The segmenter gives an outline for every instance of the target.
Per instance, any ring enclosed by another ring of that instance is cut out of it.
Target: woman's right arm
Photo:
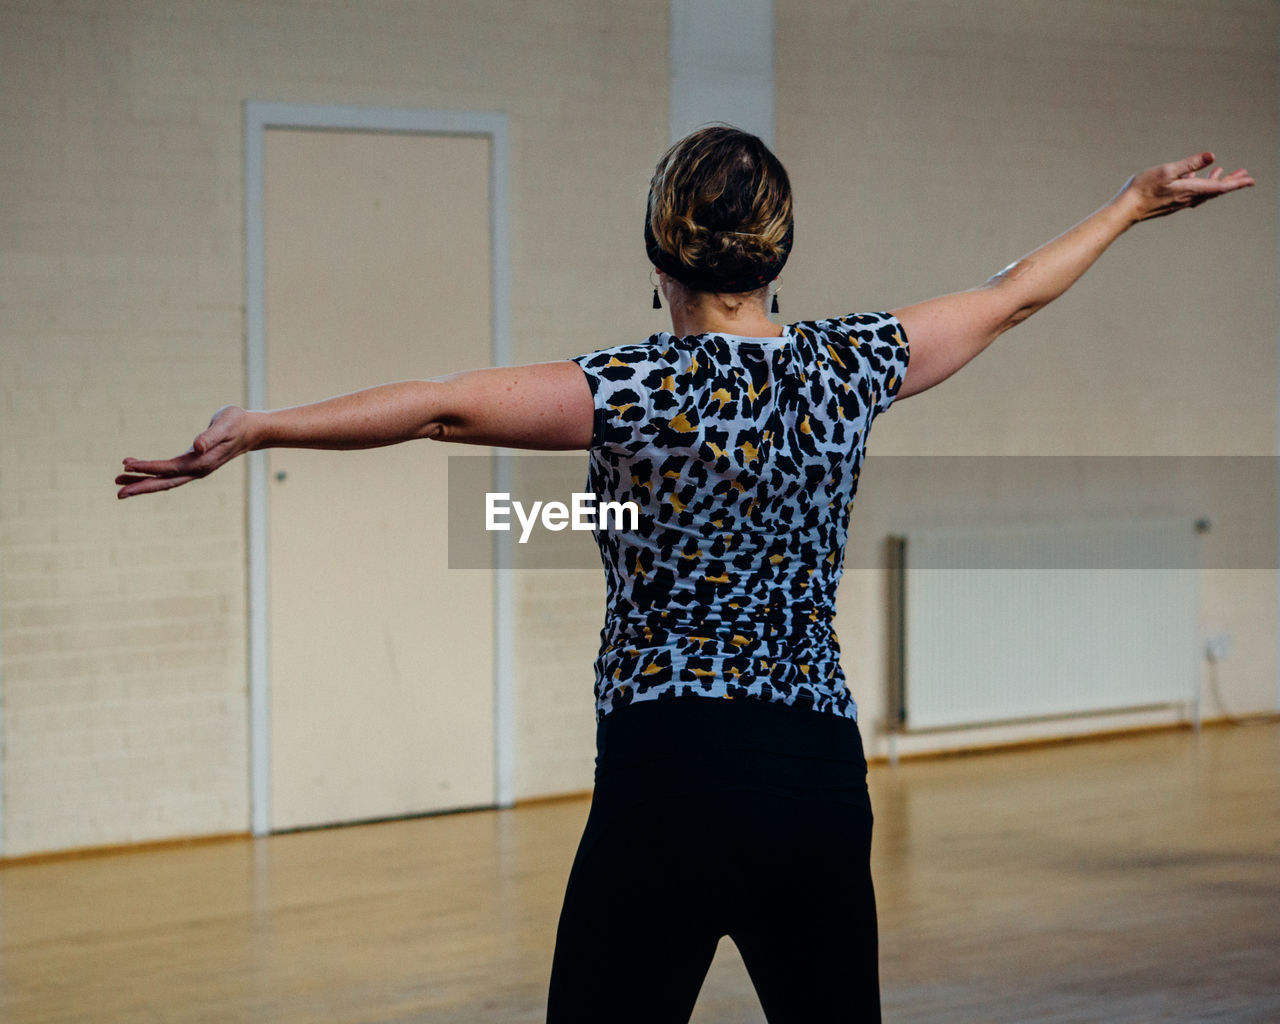
[[[900,389],[898,399],[926,390],[949,377],[991,344],[1001,333],[1017,325],[1067,290],[1088,269],[1114,240],[1136,223],[1201,204],[1210,198],[1255,184],[1244,169],[1223,177],[1220,169],[1203,178],[1196,173],[1213,163],[1213,153],[1204,152],[1177,162],[1157,166],[1132,177],[1111,201],[1074,227],[1003,270],[978,288],[929,300],[892,312],[901,321],[910,349],[910,361]]]
[[[256,413],[232,406],[220,410],[186,453],[167,460],[124,459],[125,472],[116,477],[119,498],[171,489],[203,477],[245,452],[272,447],[293,447],[346,450],[380,447],[416,439],[425,439],[541,450],[582,450],[591,445],[595,403],[581,367],[570,361],[559,361],[515,367],[474,370],[432,380],[393,382],[302,406]]]

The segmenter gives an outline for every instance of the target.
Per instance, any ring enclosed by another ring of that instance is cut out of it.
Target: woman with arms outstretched
[[[792,247],[792,197],[785,169],[758,138],[728,127],[711,127],[682,139],[663,156],[652,179],[644,235],[672,321],[672,331],[567,360],[383,385],[304,406],[263,413],[225,407],[185,454],[162,461],[125,459],[120,498],[178,487],[208,474],[244,452],[271,447],[357,449],[422,439],[522,448],[590,451],[590,485],[600,500],[636,502],[642,510],[638,530],[597,530],[608,583],[606,617],[596,664],[597,762],[592,808],[569,878],[556,941],[548,1005],[549,1024],[674,1024],[687,1021],[720,937],[729,935],[740,950],[770,1024],[880,1021],[876,921],[869,861],[872,822],[855,701],[845,685],[832,620],[850,511],[872,419],[892,402],[928,389],[957,371],[1003,333],[1064,292],[1130,226],[1253,184],[1247,172],[1198,174],[1214,161],[1208,152],[1143,171],[1093,215],[975,288],[896,310],[778,326],[765,314],[768,293]]]

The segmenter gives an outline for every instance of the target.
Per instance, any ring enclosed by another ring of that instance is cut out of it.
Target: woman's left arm
[[[1074,227],[1003,270],[978,288],[940,297],[892,311],[901,322],[910,348],[910,362],[897,398],[919,393],[945,380],[991,344],[1000,334],[1031,316],[1069,288],[1091,266],[1108,246],[1135,223],[1201,204],[1211,198],[1255,184],[1244,169],[1224,176],[1220,168],[1204,178],[1196,174],[1214,161],[1213,153],[1203,152],[1177,162],[1158,165],[1132,177],[1110,202]]]
[[[571,360],[514,367],[474,370],[432,380],[407,381],[385,384],[306,405],[255,413],[231,405],[218,411],[187,452],[167,460],[124,459],[124,473],[116,477],[119,498],[171,489],[208,475],[243,453],[275,446],[341,450],[380,447],[417,439],[547,450],[586,449],[591,445],[595,402],[581,368]]]

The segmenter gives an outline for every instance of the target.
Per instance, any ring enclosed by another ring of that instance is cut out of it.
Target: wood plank
[[[877,817],[874,856],[882,925],[882,970],[886,1019],[895,1022],[1132,1021],[1280,1021],[1280,724],[1270,723],[961,757],[872,767],[871,782]],[[9,1024],[80,1022],[491,1022],[540,1022],[560,897],[588,805],[579,800],[230,842],[0,868],[0,1019]],[[723,940],[692,1021],[761,1024],[763,1018],[732,944]]]

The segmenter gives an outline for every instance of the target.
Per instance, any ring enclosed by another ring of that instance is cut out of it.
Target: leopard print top
[[[909,349],[900,322],[883,312],[788,325],[782,337],[761,339],[711,333],[681,338],[666,334],[576,357],[594,395],[595,414],[588,487],[602,501],[635,501],[641,509],[638,530],[596,529],[607,578],[607,614],[595,667],[597,718],[632,702],[693,696],[781,701],[856,719],[856,705],[845,685],[832,621],[850,515],[872,418],[892,404],[906,369]]]

